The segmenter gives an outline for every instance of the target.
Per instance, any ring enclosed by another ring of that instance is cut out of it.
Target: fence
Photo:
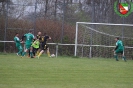
[[[104,58],[113,58],[113,53],[112,48],[113,50],[115,46],[98,45],[89,45],[81,44],[77,44],[77,48],[78,47],[80,51],[76,51],[78,52],[77,53],[81,52],[80,53],[79,55],[78,53],[78,57],[88,57],[88,59],[91,51],[91,53],[92,59],[93,57]],[[74,53],[75,46],[76,44],[69,44],[53,43],[48,43],[48,45],[50,48],[50,52],[51,54],[55,54],[57,56],[55,57],[62,56],[74,56],[75,52]],[[10,46],[6,46],[6,51],[9,53],[16,53],[17,50],[16,49],[14,41],[0,41],[0,44],[5,42],[6,43],[10,44],[8,45]],[[133,47],[131,47],[125,46],[125,50],[127,57],[127,59],[129,59],[133,60],[133,54],[129,53],[133,50]],[[94,52],[97,51],[98,49],[98,52],[99,53]],[[1,49],[0,49],[1,52],[3,50]],[[85,48],[87,47],[88,49]],[[101,51],[99,51],[100,50],[101,48]],[[87,56],[86,54],[87,52]],[[107,51],[109,52],[106,52]],[[104,53],[105,52],[107,53]]]

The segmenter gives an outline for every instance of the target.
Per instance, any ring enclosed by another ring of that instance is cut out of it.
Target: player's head
[[[38,35],[41,35],[41,32],[39,30]]]
[[[119,39],[119,37],[117,37],[116,36],[115,41],[118,41]]]
[[[29,29],[29,33],[33,33],[34,30],[33,29]]]
[[[18,34],[17,32],[15,36],[19,36],[19,32]]]

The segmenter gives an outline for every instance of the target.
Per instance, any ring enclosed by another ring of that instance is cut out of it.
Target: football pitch
[[[122,61],[124,60],[119,59],[119,61],[115,61],[115,59],[91,58],[93,59],[83,58],[64,57],[52,58],[48,58],[48,57],[44,55],[39,59],[35,58],[31,59],[27,57],[21,58],[14,54],[0,54],[0,88],[132,88],[133,86],[133,62],[132,60],[128,60],[127,62]]]

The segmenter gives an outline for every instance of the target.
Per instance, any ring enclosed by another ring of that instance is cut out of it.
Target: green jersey
[[[16,35],[14,38],[14,40],[16,44],[16,46],[20,46],[21,45],[20,40]]]
[[[33,41],[34,37],[34,35],[30,33],[28,33],[24,35],[26,39],[25,44],[27,45],[31,45]]]
[[[123,51],[124,50],[124,46],[122,41],[120,40],[119,40],[116,42],[117,50],[122,50]]]

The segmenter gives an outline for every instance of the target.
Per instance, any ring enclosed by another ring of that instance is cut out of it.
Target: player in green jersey
[[[31,47],[34,37],[34,35],[32,33],[33,30],[29,30],[29,33],[27,33],[22,37],[22,41],[23,41],[25,37],[25,44],[26,48],[22,55],[22,56],[26,56],[25,55],[28,50],[30,50],[30,57],[33,58],[32,52],[32,48]]]
[[[19,38],[19,34],[17,32],[14,38],[14,41],[16,44],[17,49],[19,50],[17,54],[18,55],[22,55],[22,50],[23,50],[22,46],[20,42],[21,42]]]
[[[115,40],[116,42],[116,46],[114,50],[114,56],[116,60],[116,61],[120,61],[118,59],[118,55],[119,53],[122,54],[122,57],[125,62],[126,60],[126,59],[124,55],[124,47],[123,42],[118,38],[120,37],[116,37]]]

